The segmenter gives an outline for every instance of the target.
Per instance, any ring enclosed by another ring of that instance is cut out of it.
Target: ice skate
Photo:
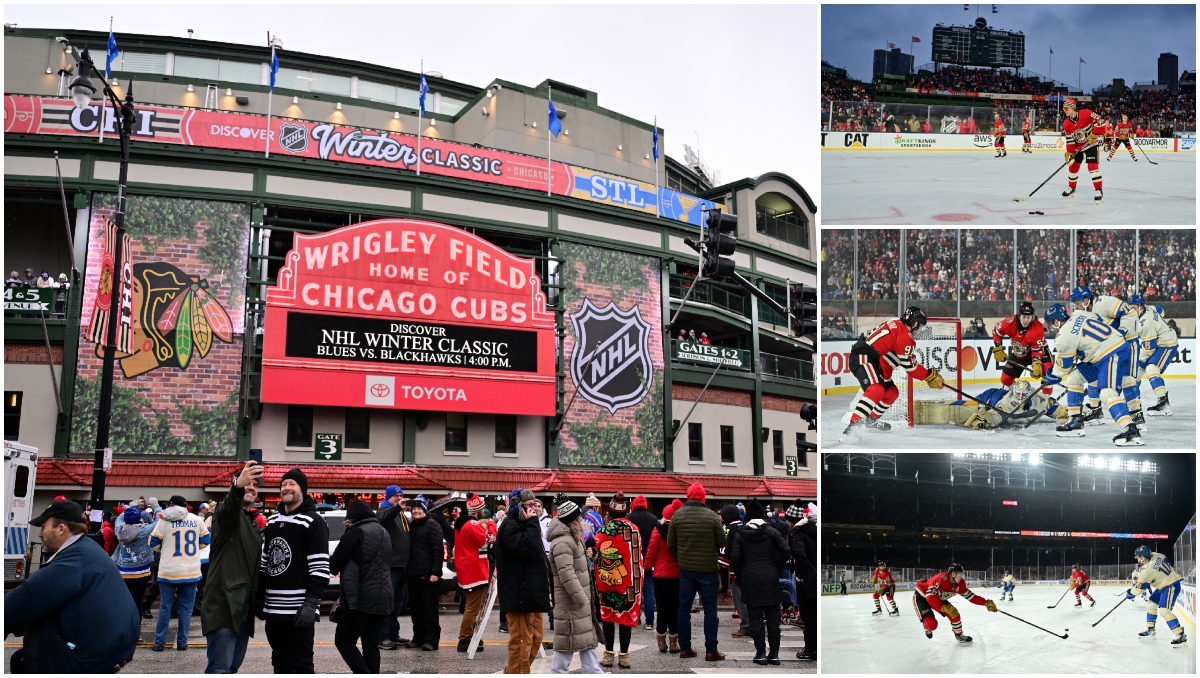
[[[858,443],[862,438],[862,430],[865,428],[866,424],[861,418],[849,424],[841,435],[840,442],[845,443]]]
[[[899,610],[894,608],[888,612],[889,616],[900,616]]]
[[[1143,446],[1144,444],[1136,427],[1132,425],[1127,429],[1113,438],[1113,442],[1118,446]]]
[[[1156,635],[1155,630],[1152,626],[1144,631],[1138,634],[1138,636],[1143,637],[1153,637]]]
[[[882,610],[878,608],[871,613],[873,615],[877,615],[882,614]]]
[[[1076,190],[1074,187],[1070,187],[1062,193],[1062,198],[1069,198],[1074,197]]]
[[[1187,643],[1186,633],[1180,633],[1171,642],[1172,647],[1181,647]]]
[[[1103,407],[1087,405],[1085,403],[1081,420],[1082,422],[1095,421],[1103,422],[1103,416],[1104,412]]]
[[[1149,416],[1171,416],[1171,412],[1169,400],[1169,395],[1165,395],[1159,398],[1156,404],[1146,409]]]
[[[1072,607],[1079,608],[1083,607],[1081,602],[1078,602]]]
[[[956,640],[961,643],[972,643],[972,637],[961,633],[955,635]]]
[[[1130,413],[1134,424],[1140,432],[1145,432],[1146,428],[1146,424],[1143,411],[1139,410]]]
[[[925,630],[925,634],[928,640],[933,638],[933,632],[929,630]]]
[[[1103,193],[1102,189],[1096,189],[1096,194],[1094,197],[1094,204],[1101,204],[1103,201]]]
[[[1055,435],[1058,437],[1082,437],[1086,434],[1083,429],[1083,421],[1079,415],[1072,415],[1066,423],[1056,427],[1056,431]]]
[[[880,418],[868,417],[865,424],[866,428],[882,432],[887,432],[891,430],[891,425]]]

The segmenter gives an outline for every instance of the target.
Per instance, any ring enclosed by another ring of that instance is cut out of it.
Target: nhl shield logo
[[[623,311],[611,302],[601,309],[585,298],[582,308],[570,317],[575,329],[576,341],[570,364],[572,377],[580,393],[589,401],[606,408],[612,413],[640,402],[650,390],[653,377],[649,348],[650,325],[641,317],[637,305]]]
[[[306,150],[308,146],[308,130],[305,126],[284,123],[280,128],[279,135],[279,142],[281,147],[293,154],[300,153]]]

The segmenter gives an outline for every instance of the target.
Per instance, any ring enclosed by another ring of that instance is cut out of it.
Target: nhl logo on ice
[[[302,152],[306,150],[308,146],[308,129],[304,126],[284,123],[280,128],[279,142],[281,147],[293,154]]]
[[[612,413],[640,402],[649,392],[653,375],[649,349],[650,326],[641,316],[637,305],[623,311],[611,302],[601,309],[585,298],[582,308],[570,317],[575,329],[576,343],[570,366],[572,377],[580,393],[589,401],[606,408]]]

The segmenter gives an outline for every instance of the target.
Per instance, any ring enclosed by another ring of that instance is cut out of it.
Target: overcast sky
[[[1180,70],[1196,71],[1196,5],[1122,5],[1082,2],[1070,4],[1017,5],[997,4],[998,14],[991,13],[992,4],[971,4],[968,12],[959,4],[931,5],[825,5],[822,10],[822,58],[848,69],[853,79],[871,80],[873,51],[891,42],[908,53],[913,35],[922,41],[912,45],[915,68],[931,62],[931,31],[938,22],[948,25],[972,25],[977,15],[985,17],[992,28],[1023,32],[1026,39],[1025,67],[1038,74],[1050,76],[1075,88],[1078,81],[1080,56],[1086,63],[1082,65],[1082,84],[1085,92],[1110,83],[1114,77],[1124,77],[1127,84],[1158,80],[1157,57],[1164,51],[1178,55]],[[1054,49],[1052,74],[1049,50]]]
[[[94,3],[87,5],[4,5],[4,22],[32,27],[108,30],[110,14],[119,44],[122,32],[182,36],[191,28],[198,39],[265,46],[267,30],[283,39],[285,49],[361,61],[417,71],[423,58],[426,70],[440,71],[447,79],[482,87],[497,77],[533,87],[548,78],[596,91],[601,106],[648,123],[657,120],[665,132],[665,152],[682,162],[684,142],[698,148],[703,158],[728,181],[778,170],[795,178],[818,203],[819,153],[814,131],[805,145],[797,129],[819,129],[817,6],[534,6],[322,5],[291,2],[277,5],[137,6]]]

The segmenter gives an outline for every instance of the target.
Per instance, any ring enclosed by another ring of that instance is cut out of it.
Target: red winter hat
[[[469,493],[466,502],[466,506],[468,514],[477,514],[483,511],[485,503],[483,497],[473,493]]]
[[[706,492],[703,486],[698,481],[689,487],[686,494],[687,500],[694,500],[702,502],[706,502]]]
[[[66,500],[65,496],[61,495],[57,495],[53,500],[54,502],[61,501],[66,501]]]
[[[679,499],[675,499],[672,503],[663,509],[662,518],[666,521],[670,521],[677,509],[681,508],[683,504]]]
[[[640,508],[644,509],[648,509],[648,503],[646,499],[643,495],[638,495],[632,502],[630,506],[630,510],[636,510]]]
[[[609,504],[609,510],[612,512],[623,514],[627,512],[629,506],[623,491],[618,491],[610,501]]]

